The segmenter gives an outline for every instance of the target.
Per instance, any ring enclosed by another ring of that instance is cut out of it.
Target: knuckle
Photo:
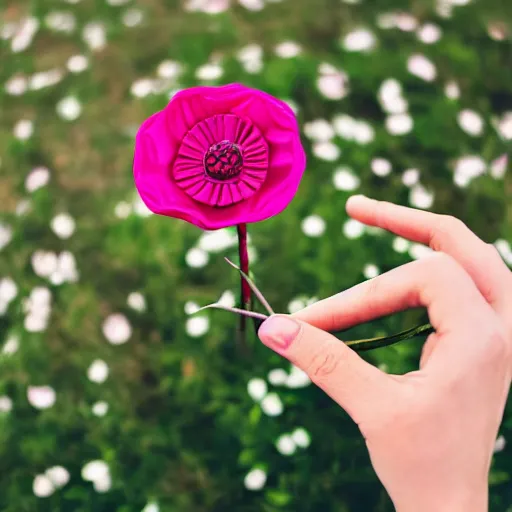
[[[336,372],[337,372],[344,362],[342,351],[336,349],[336,346],[331,342],[327,340],[321,347],[312,359],[306,371],[312,381],[317,385],[321,387],[323,383],[327,380]]]
[[[458,218],[448,215],[440,215],[437,223],[433,229],[430,238],[430,247],[437,251],[442,250],[443,246],[450,243],[454,239],[458,237],[464,230],[468,229],[464,223]]]

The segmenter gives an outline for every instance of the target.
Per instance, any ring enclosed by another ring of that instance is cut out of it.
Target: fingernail
[[[263,323],[258,332],[258,336],[263,343],[271,348],[278,350],[286,350],[296,338],[300,330],[300,324],[294,320],[287,316],[281,315],[274,315]]]

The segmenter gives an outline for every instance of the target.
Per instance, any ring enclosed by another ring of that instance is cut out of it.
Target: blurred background
[[[224,255],[236,259],[236,233],[230,229],[206,233],[181,221],[151,215],[136,195],[132,177],[134,135],[144,118],[163,107],[177,90],[194,85],[242,82],[286,100],[297,112],[308,154],[308,167],[295,201],[278,217],[249,227],[252,271],[271,304],[280,312],[292,311],[428,253],[429,249],[349,220],[343,208],[348,197],[357,192],[419,208],[457,215],[487,242],[495,243],[505,260],[512,265],[512,181],[506,153],[512,137],[512,3],[505,0],[63,0],[1,0],[0,15],[0,510],[10,512],[38,511],[123,512],[393,511],[392,505],[372,470],[362,437],[348,416],[310,383],[306,376],[260,344],[252,331],[245,347],[236,345],[236,317],[217,311],[189,317],[197,308],[220,298],[227,305],[238,301],[238,275],[223,262]],[[509,406],[497,441],[490,480],[491,511],[512,511],[512,411]],[[417,367],[421,341],[412,341],[364,356],[387,371],[402,373]],[[351,330],[346,339],[393,333],[424,321],[422,312],[408,312]]]

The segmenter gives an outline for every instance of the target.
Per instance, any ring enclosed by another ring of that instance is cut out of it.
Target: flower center
[[[241,173],[243,165],[243,160],[241,148],[238,145],[227,140],[211,145],[205,154],[204,159],[204,168],[207,175],[217,181],[223,181],[231,179],[237,176]]]

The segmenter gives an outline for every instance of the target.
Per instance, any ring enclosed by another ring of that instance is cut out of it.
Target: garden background
[[[250,227],[252,268],[259,285],[277,311],[291,311],[426,254],[425,248],[349,220],[343,208],[353,192],[460,217],[487,242],[493,242],[512,265],[512,178],[507,169],[507,145],[512,139],[512,3],[506,0],[138,0],[2,0],[0,14],[0,510],[8,512],[59,511],[129,512],[392,511],[392,505],[372,470],[362,437],[344,412],[310,384],[305,376],[258,342],[251,331],[247,345],[236,344],[236,318],[219,311],[189,317],[190,312],[221,297],[228,305],[238,298],[238,277],[222,258],[236,258],[236,237],[231,229],[206,234],[182,221],[150,215],[135,193],[131,171],[135,131],[145,118],[165,105],[176,90],[194,85],[242,82],[289,101],[298,114],[308,155],[307,171],[295,200],[280,216]],[[512,411],[509,406],[497,442],[490,480],[491,511],[512,511]],[[411,341],[364,356],[389,372],[405,372],[417,366],[420,341]],[[397,332],[424,320],[422,312],[412,312],[358,327],[346,334],[348,339]]]

